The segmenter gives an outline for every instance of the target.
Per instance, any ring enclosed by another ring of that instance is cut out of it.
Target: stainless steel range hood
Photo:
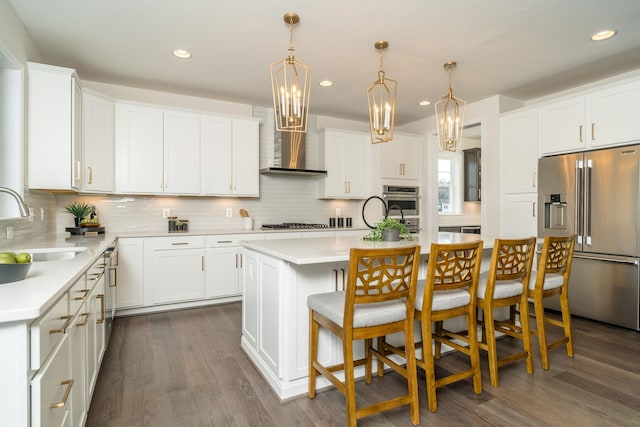
[[[318,176],[326,176],[327,172],[323,170],[307,169],[306,164],[305,143],[306,133],[290,132],[276,132],[274,139],[274,165],[260,170],[260,174],[277,175]]]

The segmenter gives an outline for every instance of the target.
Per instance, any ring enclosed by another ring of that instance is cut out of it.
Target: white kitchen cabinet
[[[259,280],[258,275],[258,253],[251,251],[246,251],[244,255],[242,274],[243,278],[242,327],[242,345],[250,348],[252,352],[257,352],[258,338],[258,311],[259,301],[258,284]]]
[[[29,81],[28,106],[28,184],[31,189],[77,191],[81,189],[82,181],[82,95],[79,80],[73,69],[34,63],[28,63]]]
[[[254,120],[247,120],[201,115],[201,147],[202,193],[208,195],[218,195],[252,197],[259,197],[259,123]]]
[[[116,106],[116,142],[120,174],[120,188],[123,193],[157,194],[200,194],[200,134],[199,115],[191,113],[167,110],[159,108],[118,102]]]
[[[83,136],[84,174],[82,190],[87,192],[110,193],[114,192],[115,186],[115,150],[114,127],[114,116],[115,100],[87,89],[83,89],[82,107],[83,113]]]
[[[76,381],[72,378],[71,363],[71,338],[65,333],[60,342],[46,362],[31,381],[31,426],[56,427],[63,425],[69,425],[71,416],[72,404],[72,391]]]
[[[206,271],[207,293],[207,298],[217,298],[242,295],[243,286],[243,276],[242,271],[244,259],[244,255],[240,241],[243,240],[259,240],[264,239],[264,236],[259,234],[248,234],[244,235],[229,235],[207,236],[207,267]]]
[[[87,371],[87,361],[86,359],[88,339],[87,334],[89,314],[86,301],[83,301],[78,311],[75,313],[73,321],[69,329],[69,338],[71,342],[71,373],[74,383],[71,392],[71,397],[73,404],[71,414],[71,425],[75,427],[81,427],[85,424],[89,401],[90,401],[86,379]]]
[[[505,237],[522,238],[532,236],[537,236],[537,193],[520,193],[518,194],[504,194],[503,198],[500,235]]]
[[[368,185],[367,166],[369,159],[369,136],[365,133],[331,129],[325,129],[319,132],[318,141],[319,167],[327,170],[327,177],[317,179],[317,196],[321,199],[364,199],[368,196],[369,190]]]
[[[164,114],[164,192],[174,194],[200,194],[200,118],[198,114],[166,110]]]
[[[419,180],[419,151],[420,137],[406,134],[401,134],[396,132],[392,141],[381,144],[381,177],[388,179]]]
[[[501,174],[502,194],[537,192],[538,142],[538,109],[530,109],[503,115],[500,119],[500,154]]]
[[[640,125],[637,118],[640,113],[640,80],[623,83],[613,84],[602,89],[590,91],[582,95],[564,99],[541,106],[540,111],[540,140],[541,154],[546,155],[564,152],[580,151],[605,146],[621,145],[640,140]]]
[[[160,237],[148,239],[149,246],[145,245],[145,269],[144,273],[145,291],[145,305],[157,305],[204,299],[206,295],[205,280],[205,248],[203,236],[173,236],[171,237]]]
[[[91,290],[89,295],[88,304],[88,327],[87,331],[88,335],[87,344],[87,394],[89,401],[93,393],[96,384],[100,366],[105,350],[105,290],[104,267],[100,268],[98,264],[103,262],[99,261],[87,271],[87,289]]]
[[[118,251],[117,290],[116,294],[118,310],[127,308],[142,307],[144,304],[144,238],[119,238],[117,243],[118,247]]]

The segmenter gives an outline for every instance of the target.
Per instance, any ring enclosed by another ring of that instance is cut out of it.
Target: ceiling
[[[301,22],[293,27],[293,36],[296,58],[314,69],[310,111],[315,114],[367,121],[366,89],[377,77],[380,57],[373,44],[380,39],[390,42],[383,57],[386,76],[398,80],[396,124],[406,124],[433,114],[433,106],[419,107],[418,102],[426,99],[434,103],[447,92],[447,75],[442,64],[452,60],[459,64],[453,75],[453,94],[471,103],[499,93],[524,101],[631,70],[640,69],[640,0],[547,0],[525,1],[501,0],[460,0],[452,1],[404,0],[395,2],[374,0],[271,0],[120,0],[98,1],[76,0],[9,0],[48,63],[75,68],[82,79],[266,106],[271,104],[269,64],[288,55],[289,27],[283,20],[284,13],[297,12]],[[589,36],[605,28],[617,29],[619,34],[606,42],[592,42]],[[193,55],[189,60],[179,60],[170,54],[176,48],[188,49]],[[316,84],[326,78],[335,84],[324,89]]]

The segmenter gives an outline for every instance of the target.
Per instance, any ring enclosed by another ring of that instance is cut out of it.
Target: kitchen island
[[[285,239],[244,242],[244,262],[243,269],[244,281],[241,347],[281,399],[286,399],[306,393],[308,386],[308,318],[307,297],[311,294],[343,290],[346,286],[349,252],[351,248],[398,247],[420,244],[423,259],[427,259],[431,242],[448,243],[461,243],[483,239],[487,249],[491,248],[494,239],[473,234],[447,233],[429,233],[422,232],[412,241],[402,240],[398,242],[366,242],[360,237],[333,237],[310,239]],[[324,364],[339,363],[342,359],[341,341],[324,330],[320,330],[318,359]],[[426,278],[426,262],[420,262],[419,278]],[[317,387],[322,388],[331,384],[323,377],[318,377]],[[361,368],[355,372],[358,377],[364,373]],[[361,345],[355,352],[363,352]],[[465,327],[461,320],[461,328]]]

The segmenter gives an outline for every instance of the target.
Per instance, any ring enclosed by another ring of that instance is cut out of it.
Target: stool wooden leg
[[[377,376],[381,378],[384,374],[384,362],[379,359],[377,361]],[[383,348],[384,350],[385,340],[386,338],[383,336],[377,338],[377,350],[382,352]]]
[[[406,364],[408,387],[408,393],[410,397],[410,414],[412,425],[418,425],[420,422],[418,391],[417,378],[417,369],[415,357],[415,343],[413,329],[413,325],[407,323],[404,332],[404,341],[406,352]]]
[[[425,371],[427,395],[429,409],[432,413],[437,411],[436,385],[435,368],[432,341],[432,331],[431,322],[427,319],[423,319],[421,323],[422,340],[423,344],[422,349],[422,357]]]
[[[347,414],[348,426],[351,427],[355,427],[357,424],[356,408],[355,387],[354,363],[353,358],[353,342],[349,339],[343,339],[343,346],[344,369],[345,383],[345,393]]]
[[[371,349],[373,340],[370,338],[364,339],[365,355],[365,382],[370,385],[372,378],[372,353]]]
[[[467,316],[468,322],[468,333],[470,357],[471,366],[473,370],[473,381],[474,391],[477,395],[482,393],[482,384],[481,371],[478,340],[477,333],[476,311],[473,307]]]
[[[316,378],[317,372],[314,366],[314,362],[317,360],[318,340],[318,324],[314,321],[313,316],[313,312],[314,311],[310,310],[309,323],[309,370],[309,378],[308,383],[309,387],[308,394],[311,399],[315,398]]]
[[[490,306],[483,309],[484,328],[483,328],[487,346],[487,353],[489,365],[490,377],[490,381],[492,386],[497,388],[499,386],[498,369],[498,362],[494,320],[493,311]],[[470,324],[468,328],[472,328]]]
[[[522,295],[521,301],[519,305],[520,309],[520,323],[524,350],[527,352],[526,363],[527,371],[530,375],[534,373],[534,369],[533,350],[529,323],[528,300],[526,290]],[[515,307],[511,305],[510,309],[515,313]],[[514,317],[514,325],[515,323],[515,315]]]
[[[539,347],[541,358],[541,362],[543,369],[547,370],[549,368],[548,359],[548,350],[546,342],[546,336],[544,316],[544,309],[542,297],[535,297],[534,298],[534,309],[536,320],[537,333],[539,342]]]
[[[572,337],[571,322],[571,318],[568,297],[567,293],[564,289],[560,295],[560,299],[562,318],[563,327],[564,331],[564,335],[568,340],[566,344],[567,355],[570,357],[574,357],[573,342]]]
[[[436,340],[434,343],[434,358],[436,359],[440,359],[441,355],[441,346],[442,346],[441,342],[440,342]],[[443,322],[444,321],[438,321],[436,322],[435,323],[435,335],[438,336],[442,336]]]

